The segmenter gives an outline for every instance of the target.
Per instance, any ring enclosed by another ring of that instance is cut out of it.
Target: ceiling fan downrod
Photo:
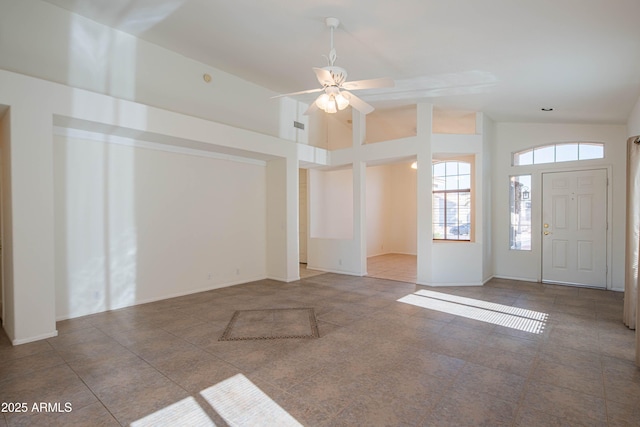
[[[325,19],[326,26],[330,28],[330,44],[329,61],[329,65],[333,67],[335,61],[337,57],[336,51],[334,45],[334,30],[339,26],[339,22],[340,22],[337,18],[329,17]]]

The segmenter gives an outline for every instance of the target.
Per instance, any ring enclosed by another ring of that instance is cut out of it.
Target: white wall
[[[154,106],[275,136],[280,135],[279,100],[269,98],[276,93],[123,32],[105,26],[40,0],[0,0],[0,69],[7,70]],[[296,114],[294,110],[287,118],[288,126],[292,126]],[[205,73],[212,75],[211,84],[202,80]],[[284,132],[283,136],[296,137]]]
[[[353,235],[354,220],[353,197],[353,174],[352,169],[340,169],[327,171],[309,170],[309,178],[310,200],[309,209],[310,235],[312,239],[318,238],[327,239],[351,239]]]
[[[411,168],[412,161],[394,164],[389,165],[391,185],[390,188],[388,202],[391,208],[388,232],[388,251],[386,252],[416,255],[417,251],[417,171]]]
[[[11,177],[11,141],[10,116],[11,112],[6,110],[0,120],[0,185],[2,230],[0,230],[2,238],[2,275],[2,280],[0,292],[2,292],[2,324],[6,330],[15,332],[15,304],[13,288],[13,239]]]
[[[483,114],[481,124],[482,127],[481,132],[483,136],[483,157],[482,173],[483,191],[483,220],[482,224],[483,228],[483,271],[482,275],[483,283],[492,278],[494,274],[493,243],[493,218],[495,210],[493,203],[493,193],[494,193],[492,176],[493,170],[493,148],[495,144],[495,123],[487,116]]]
[[[389,167],[386,164],[381,166],[367,167],[366,172],[366,237],[367,249],[366,253],[368,257],[389,253],[389,230],[391,214],[390,186],[391,184]]]
[[[624,233],[626,177],[626,146],[627,130],[625,126],[607,125],[506,123],[497,123],[493,167],[493,212],[495,271],[495,276],[535,281],[541,280],[541,249],[540,234],[541,172],[547,170],[567,170],[585,166],[610,167],[611,173],[609,184],[612,192],[612,216],[608,219],[611,230],[610,273],[612,289],[622,290],[624,286]],[[553,164],[511,167],[511,153],[533,146],[564,141],[590,141],[605,143],[605,159],[579,162],[566,162]],[[509,175],[532,174],[532,250],[528,251],[509,251],[509,199],[508,183]]]
[[[278,179],[271,182],[267,176],[266,185],[267,206],[279,212],[275,226],[271,227],[270,218],[267,214],[267,245],[255,246],[267,258],[266,275],[288,281],[298,279],[297,262],[297,194],[298,152],[296,144],[274,137],[102,95],[0,70],[0,104],[9,106],[10,135],[9,154],[10,169],[4,168],[3,174],[10,173],[10,179],[4,181],[11,194],[11,263],[13,279],[4,295],[11,295],[13,307],[7,315],[5,330],[15,345],[56,335],[56,278],[57,262],[55,215],[53,125],[138,139],[145,142],[164,145],[166,150],[215,152],[217,156],[228,159],[239,157],[250,160],[266,161]],[[244,251],[232,259],[222,273],[228,272],[244,274]],[[178,161],[164,162],[165,175],[171,176],[173,162],[182,170],[188,169]],[[142,264],[137,264],[138,275],[140,265],[154,270],[144,277],[152,277],[158,266],[150,267],[143,255],[136,254]],[[144,293],[141,298],[163,295],[176,289],[160,288],[158,294]],[[235,191],[233,181],[228,179],[229,191],[235,197],[246,189]],[[122,187],[120,203],[126,204],[128,187]],[[118,218],[135,218],[136,213],[132,209]],[[105,236],[104,231],[96,228],[90,232]],[[272,257],[266,247],[277,248]],[[126,178],[131,171],[123,167]],[[157,198],[148,203],[162,203]],[[146,246],[145,241],[135,246]]]
[[[627,125],[627,132],[628,136],[633,136],[640,135],[640,97],[634,107],[629,117]]]
[[[111,144],[94,140],[55,136],[54,140],[55,226],[56,278],[56,319],[69,318],[258,279],[266,278],[266,191],[265,166],[219,159]]]
[[[444,159],[452,158],[472,162],[472,191],[472,233],[470,242],[464,242],[432,241],[432,278],[429,284],[436,286],[477,286],[483,284],[487,278],[485,265],[489,263],[485,250],[488,229],[484,227],[486,215],[490,213],[485,205],[491,198],[485,194],[489,183],[484,181],[487,175],[484,169],[485,162],[484,158],[489,142],[485,142],[483,135],[434,134],[433,139],[433,158]]]
[[[366,225],[367,257],[390,253],[417,254],[417,215],[416,170],[410,168],[412,161],[367,167],[366,194]]]

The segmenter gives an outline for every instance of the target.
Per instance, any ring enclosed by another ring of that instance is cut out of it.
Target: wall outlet
[[[340,258],[338,263],[339,263],[340,266],[342,266],[342,259]]]
[[[240,270],[238,267],[236,270],[236,275],[240,275]]]
[[[212,274],[210,271],[207,275],[207,280],[211,280],[212,278]]]

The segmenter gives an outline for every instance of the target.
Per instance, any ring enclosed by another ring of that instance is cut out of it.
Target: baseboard
[[[104,310],[85,313],[72,316],[66,315],[56,317],[56,322],[91,315],[125,308],[160,301],[194,294],[236,285],[267,279],[269,277],[263,276],[257,276],[255,277],[245,278],[241,280],[219,283],[214,285],[201,288],[193,289],[183,292],[174,293],[166,295],[144,299],[137,300],[131,304],[121,306],[111,307]]]
[[[279,281],[281,282],[288,283],[300,280],[300,276],[299,276],[292,278],[285,278],[277,276],[267,276],[266,279],[271,280]]]
[[[416,284],[423,286],[436,287],[476,287],[483,286],[484,282],[417,282]]]
[[[20,339],[12,339],[11,342],[13,346],[24,344],[41,340],[58,336],[58,332],[56,329],[55,331],[48,333],[43,334],[32,337]]]
[[[387,252],[369,255],[367,255],[367,258],[375,257],[379,256],[390,255],[406,255],[417,256],[417,254],[416,253],[402,252],[390,251],[392,252]]]
[[[500,279],[508,280],[521,281],[537,283],[542,283],[536,278],[532,278],[514,277],[510,276],[494,275],[493,278]]]
[[[495,277],[495,276],[492,275],[490,276],[482,282],[482,285],[484,285]]]
[[[312,270],[320,271],[328,273],[340,274],[353,276],[362,277],[366,275],[366,272],[364,275],[362,274],[346,271],[337,270],[321,268],[317,267],[311,267],[307,266],[307,269]]]

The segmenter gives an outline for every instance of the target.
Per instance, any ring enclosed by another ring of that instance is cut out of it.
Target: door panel
[[[542,217],[543,221],[542,252],[542,280],[546,282],[606,288],[607,262],[606,244],[607,240],[607,170],[589,170],[584,171],[543,173],[543,196]]]

